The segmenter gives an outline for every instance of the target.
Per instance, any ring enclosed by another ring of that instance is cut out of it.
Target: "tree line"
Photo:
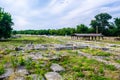
[[[75,33],[101,33],[106,36],[120,36],[120,18],[113,18],[113,20],[111,23],[110,21],[112,18],[112,16],[110,14],[106,13],[99,13],[101,14],[97,14],[94,18],[94,20],[91,20],[90,25],[91,26],[87,26],[84,24],[77,25],[77,26],[73,28],[69,27],[60,29],[56,29],[40,30],[25,30],[15,31],[14,29],[13,34],[25,34],[40,35],[71,35]]]

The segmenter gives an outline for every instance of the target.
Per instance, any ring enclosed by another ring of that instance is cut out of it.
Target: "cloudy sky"
[[[66,27],[74,27],[79,24],[83,24],[88,25],[90,24],[91,19],[94,19],[94,16],[102,12],[106,12],[113,16],[114,17],[120,17],[120,0],[0,0],[0,7],[4,8],[4,10],[10,13],[11,13],[13,20],[14,24],[13,29],[17,30],[34,29],[56,29]]]

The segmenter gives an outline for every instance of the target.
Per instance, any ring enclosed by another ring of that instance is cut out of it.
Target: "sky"
[[[4,8],[4,11],[8,12],[12,15],[13,23],[14,21],[14,26],[12,26],[14,30],[22,30],[35,29],[33,30],[42,29],[59,29],[65,27],[76,27],[76,25],[83,24],[89,26],[91,20],[93,20],[95,15],[100,14],[98,13],[103,13],[107,12],[108,14],[112,15],[113,18],[118,17],[120,17],[120,0],[0,0],[0,7]]]

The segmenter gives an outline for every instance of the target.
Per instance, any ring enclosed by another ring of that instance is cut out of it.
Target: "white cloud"
[[[10,12],[13,18],[13,20],[15,24],[13,27],[18,30],[25,29],[41,29],[56,28],[69,27],[73,27],[77,25],[82,23],[88,25],[89,25],[91,19],[93,19],[95,15],[102,12],[106,12],[110,13],[114,17],[120,17],[120,14],[118,14],[120,9],[120,6],[118,5],[114,5],[120,3],[120,1],[118,0],[45,0],[47,1],[43,0],[0,0],[0,5],[6,10],[4,11]],[[47,5],[44,4],[48,3],[47,4]],[[46,6],[43,6],[44,5]]]

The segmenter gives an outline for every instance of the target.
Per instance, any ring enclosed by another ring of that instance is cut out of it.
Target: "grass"
[[[3,64],[0,64],[0,75],[1,75],[5,72],[5,68],[4,68]]]
[[[107,37],[103,40],[99,42],[102,42],[115,44],[120,44],[120,41],[115,41],[114,38],[116,37]]]
[[[120,63],[120,60],[116,60],[117,63]]]
[[[107,52],[102,51],[102,50],[97,49],[85,48],[87,49],[82,49],[80,50],[86,53],[92,54],[94,56],[109,56],[113,55]]]
[[[44,60],[37,60],[37,62],[32,60],[31,58],[26,59],[26,60],[20,55],[15,58],[16,57],[10,57],[13,59],[10,61],[13,66],[13,68],[15,68],[19,66],[25,66],[26,69],[32,74],[40,74],[38,75],[42,76],[47,72],[52,71],[50,70],[50,66],[52,63],[56,63],[59,64],[64,67],[66,71],[64,72],[59,73],[64,77],[65,80],[77,80],[81,79],[92,80],[98,79],[96,80],[115,80],[115,78],[110,77],[103,75],[107,73],[105,71],[109,72],[113,71],[117,71],[115,67],[111,65],[106,65],[93,59],[89,59],[85,57],[79,56],[78,55],[76,52],[77,51],[69,50],[64,50],[62,51],[58,51],[60,57],[61,55],[66,53],[68,55],[64,58],[59,59],[61,60],[53,60],[49,61],[48,59],[48,61]],[[108,73],[112,75],[114,74]],[[118,75],[117,73],[116,77]],[[46,50],[45,52],[47,52]],[[53,50],[52,52],[54,52]],[[29,79],[29,76],[28,77]],[[109,79],[110,78],[112,79]]]
[[[19,66],[23,66],[27,69],[30,74],[36,74],[40,76],[42,78],[43,75],[44,77],[44,74],[51,71],[50,67],[52,63],[56,63],[59,64],[65,68],[65,71],[60,73],[64,79],[65,80],[82,80],[80,79],[87,80],[119,80],[119,74],[120,70],[118,70],[112,65],[106,65],[103,63],[97,61],[93,59],[89,59],[85,57],[81,56],[78,56],[78,52],[75,50],[60,50],[62,51],[49,50],[43,51],[39,50],[35,50],[25,51],[24,54],[20,54],[23,52],[18,52],[14,50],[13,50],[15,46],[25,46],[25,44],[30,44],[28,43],[32,42],[35,44],[61,44],[65,43],[61,41],[60,42],[59,37],[55,38],[48,37],[26,36],[22,36],[21,38],[13,39],[6,41],[0,42],[0,54],[4,55],[2,56],[4,57],[0,58],[0,62],[4,62],[4,64],[10,63],[9,64],[11,65],[7,67],[10,68],[15,68],[15,69],[19,67]],[[25,58],[25,55],[29,55],[29,53],[41,53],[46,57],[49,55],[47,54],[56,55],[62,58],[58,59],[60,60],[51,60],[45,59],[33,60],[30,58]],[[100,50],[96,49],[93,49],[87,48],[85,49],[79,49],[82,51],[90,54],[94,56],[105,56],[110,57],[111,55],[110,53],[104,52]],[[5,68],[3,64],[0,64],[0,75],[4,73],[5,72]],[[24,77],[29,80],[32,80],[31,76],[29,75]],[[10,53],[17,54],[17,56],[14,56],[10,55]],[[71,39],[68,39],[64,38],[63,40],[67,41]],[[6,48],[5,50],[2,48]],[[61,39],[63,38],[61,37],[60,37]],[[64,55],[66,56],[61,56]]]
[[[3,49],[6,48],[14,48],[16,46],[22,46],[20,45],[25,46],[23,45],[28,44],[32,42],[35,44],[46,44],[59,43],[57,44],[63,43],[57,39],[49,37],[41,36],[37,37],[39,36],[21,36],[23,37],[12,39],[7,40],[3,41],[0,41],[0,49],[3,48]]]
[[[62,73],[61,73],[65,80],[77,80],[81,79],[90,80],[117,80],[117,79],[112,77],[113,74],[114,75],[114,73],[112,74],[110,73],[107,74],[111,75],[111,77],[109,76],[104,75],[107,73],[104,71],[112,72],[110,71],[117,71],[117,70],[114,66],[110,65],[106,65],[93,59],[89,59],[85,57],[79,56],[77,56],[76,51],[69,50],[66,52],[70,52],[70,54],[68,55],[72,54],[72,56],[68,56],[68,57],[61,61],[54,61],[55,64],[55,62],[58,63],[64,67],[66,71]],[[115,75],[117,76],[120,74]],[[63,50],[62,52],[64,52]]]

